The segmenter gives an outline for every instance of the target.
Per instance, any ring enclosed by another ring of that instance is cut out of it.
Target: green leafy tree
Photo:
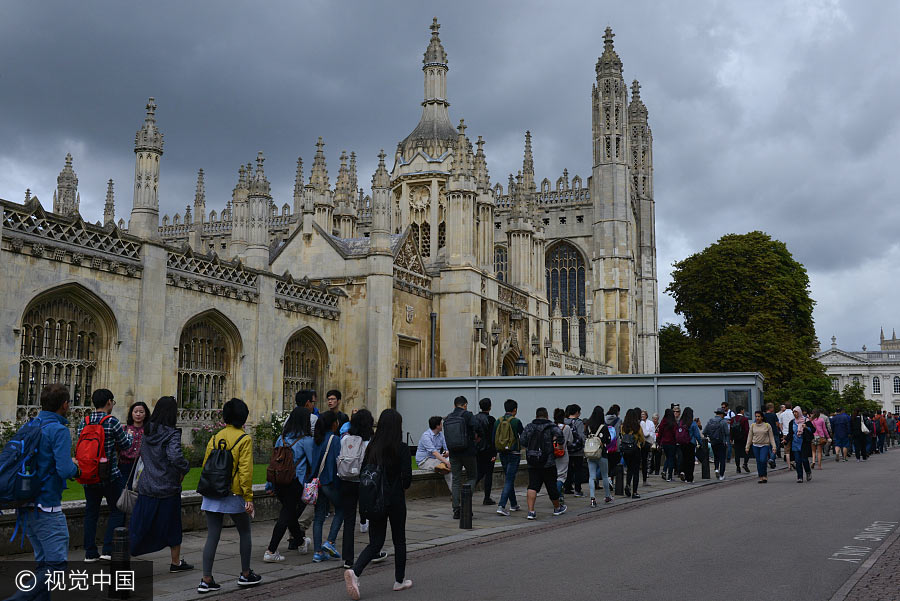
[[[789,382],[824,377],[824,368],[812,358],[816,342],[812,313],[815,304],[809,293],[809,278],[803,265],[795,261],[785,245],[762,232],[756,231],[745,234],[728,234],[700,252],[674,264],[671,283],[666,290],[676,300],[675,311],[684,317],[686,335],[696,344],[699,371],[759,371],[766,377],[766,392],[774,399],[786,396]],[[664,360],[681,369],[684,363],[678,358],[688,346],[682,339],[672,355],[666,354]],[[661,338],[661,364],[665,355]]]
[[[790,401],[794,404],[799,404],[805,409],[809,411],[821,409],[828,413],[834,411],[843,404],[841,396],[833,387],[829,378],[816,376],[808,376],[792,379],[782,391],[782,398],[771,399],[776,402]]]
[[[863,413],[874,413],[882,408],[878,402],[866,399],[865,394],[865,386],[857,382],[855,382],[844,387],[841,393],[841,401],[845,410],[850,413],[857,409]]]
[[[660,373],[699,373],[704,371],[704,363],[700,355],[698,343],[688,335],[681,326],[677,324],[667,323],[660,328],[659,334],[660,356]]]

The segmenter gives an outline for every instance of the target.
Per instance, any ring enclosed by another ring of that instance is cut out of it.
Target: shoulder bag
[[[328,456],[330,446],[335,437],[333,433],[328,442],[319,466],[316,472],[316,476],[307,483],[304,486],[301,498],[301,501],[307,505],[314,506],[317,501],[320,484],[319,475],[324,467],[324,464]]]

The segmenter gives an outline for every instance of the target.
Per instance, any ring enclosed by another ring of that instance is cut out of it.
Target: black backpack
[[[619,437],[620,443],[619,447],[621,452],[626,453],[630,453],[636,451],[637,447],[635,435],[632,433],[628,433],[624,432],[621,432]]]
[[[548,423],[539,429],[535,426],[528,441],[526,452],[526,460],[529,465],[539,467],[543,467],[552,451],[545,448],[544,441],[544,433],[547,428],[552,426],[552,423]]]
[[[475,431],[477,436],[476,445],[476,451],[480,453],[494,450],[492,431],[492,418],[488,415],[483,413],[479,413],[474,416],[475,424]]]
[[[443,430],[445,441],[450,452],[464,452],[468,447],[469,441],[467,424],[463,416],[464,412],[452,413],[443,420]]]
[[[360,516],[369,519],[383,519],[387,513],[385,490],[384,473],[381,465],[367,464],[360,470],[358,495]]]
[[[584,428],[582,420],[578,418],[570,419],[570,426],[573,435],[572,442],[567,444],[567,449],[570,454],[581,452],[584,448],[585,438],[583,432],[584,432]]]
[[[204,496],[211,498],[224,498],[230,495],[234,473],[234,463],[232,451],[237,444],[246,436],[246,432],[239,437],[231,448],[227,448],[227,441],[223,438],[217,442],[203,466],[196,491]]]

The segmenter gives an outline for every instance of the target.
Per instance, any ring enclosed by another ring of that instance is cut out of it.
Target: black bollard
[[[710,479],[709,450],[708,444],[706,439],[704,439],[697,451],[697,459],[699,460],[701,468],[701,479]]]
[[[460,510],[459,529],[472,529],[472,487],[468,484],[463,484],[461,487],[460,500]]]
[[[621,463],[617,463],[615,467],[615,479],[614,494],[618,496],[624,496],[624,469]]]
[[[114,530],[112,541],[112,549],[110,566],[112,574],[113,585],[108,588],[107,598],[112,599],[129,599],[130,591],[123,590],[119,591],[115,588],[116,579],[115,574],[118,571],[128,571],[130,567],[130,558],[128,529],[124,527],[119,527]]]

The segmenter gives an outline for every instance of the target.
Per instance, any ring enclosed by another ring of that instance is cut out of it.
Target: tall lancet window
[[[549,248],[546,255],[545,264],[546,284],[551,307],[558,306],[563,316],[562,333],[562,347],[564,352],[581,355],[586,354],[586,328],[585,277],[585,260],[575,246],[568,242],[563,241]],[[572,350],[570,338],[570,325],[572,319],[577,320],[579,336],[579,348]]]

